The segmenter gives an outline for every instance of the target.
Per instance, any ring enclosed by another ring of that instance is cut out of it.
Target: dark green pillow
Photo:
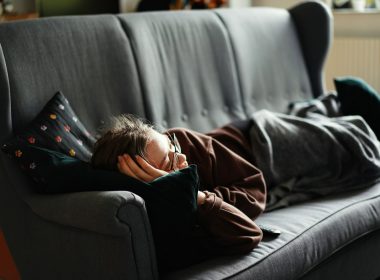
[[[33,179],[37,192],[44,193],[59,193],[85,191],[98,191],[123,190],[130,191],[140,196],[144,199],[152,229],[160,271],[165,271],[187,265],[195,261],[184,254],[188,254],[182,251],[184,244],[190,244],[191,232],[196,226],[195,214],[197,209],[197,196],[199,181],[196,165],[191,165],[186,168],[159,178],[149,183],[145,183],[117,172],[104,170],[93,169],[88,163],[61,153],[32,145],[19,144],[8,144],[3,146],[3,151],[7,152],[11,157],[16,159],[22,169]]]
[[[59,91],[49,101],[34,120],[30,124],[2,146],[2,150],[16,160],[21,168],[33,179],[35,190],[40,193],[60,193],[84,191],[99,191],[122,190],[130,191],[140,196],[144,199],[152,228],[160,271],[165,271],[187,265],[197,260],[197,253],[190,253],[197,248],[191,245],[192,241],[190,232],[195,228],[195,213],[197,209],[197,196],[199,181],[196,166],[192,166],[159,178],[148,184],[116,172],[101,170],[94,170],[87,162],[91,156],[91,150],[95,140],[80,121],[64,95]],[[187,249],[183,248],[187,245]]]
[[[363,80],[359,78],[347,76],[348,77],[339,77],[334,79],[335,86],[343,115],[358,115],[362,116],[372,129],[376,135],[379,140],[380,138],[380,96],[378,92]]]

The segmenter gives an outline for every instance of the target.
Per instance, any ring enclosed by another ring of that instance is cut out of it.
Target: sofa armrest
[[[103,192],[95,191],[93,192],[83,192],[62,194],[46,195],[31,195],[26,199],[33,212],[42,219],[61,225],[112,236],[130,237],[132,243],[131,246],[135,259],[137,270],[146,272],[151,268],[150,278],[158,279],[156,258],[152,234],[150,225],[144,203],[142,198],[130,192],[124,191],[111,191]]]
[[[323,68],[333,40],[333,16],[330,8],[320,2],[312,1],[306,1],[303,3],[288,9],[294,21],[298,34],[304,57],[309,74],[310,81],[312,88],[314,97],[318,97],[325,93],[325,89],[323,87],[324,83]]]
[[[125,221],[119,218],[121,212],[134,208],[134,213],[138,208],[137,214],[141,217],[124,217],[131,219],[139,219],[148,222],[143,200],[139,197],[129,192],[122,191],[100,192],[82,192],[62,194],[44,195],[32,195],[27,198],[28,203],[34,212],[43,219],[63,225],[74,227],[108,235],[121,236],[125,234],[129,231],[129,221]],[[149,231],[150,227],[148,223]]]

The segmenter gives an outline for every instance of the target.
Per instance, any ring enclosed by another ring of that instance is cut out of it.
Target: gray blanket
[[[329,95],[318,100],[293,104],[289,114],[274,113],[266,110],[258,111],[252,115],[252,126],[250,132],[252,147],[257,166],[262,170],[268,186],[268,198],[267,211],[271,210],[318,196],[361,188],[372,184],[380,178],[380,145],[375,135],[361,116],[339,116],[338,106],[333,95]]]

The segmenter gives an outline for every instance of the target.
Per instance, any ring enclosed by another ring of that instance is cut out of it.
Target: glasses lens
[[[175,133],[174,135],[173,133],[172,139],[172,143],[175,149],[175,152],[180,153],[181,153],[181,148],[177,138],[176,137]]]
[[[173,156],[173,168],[171,168],[175,171],[179,170],[178,169],[177,167],[178,163],[178,153],[174,153]]]
[[[177,166],[178,162],[178,154],[181,153],[181,148],[177,138],[176,139],[176,135],[173,133],[172,135],[168,135],[170,141],[174,148],[173,158],[171,166],[171,170],[177,171],[178,170]]]

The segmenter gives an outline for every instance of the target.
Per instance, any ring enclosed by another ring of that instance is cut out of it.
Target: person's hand
[[[134,161],[131,156],[127,154],[123,155],[118,157],[118,161],[117,166],[119,171],[124,174],[142,181],[145,182],[150,182],[160,177],[168,174],[168,172],[158,169],[154,167],[141,157],[140,156],[136,156]]]
[[[198,205],[203,205],[205,202],[206,198],[206,194],[203,192],[202,191],[198,191],[197,196],[197,205],[200,206]]]

